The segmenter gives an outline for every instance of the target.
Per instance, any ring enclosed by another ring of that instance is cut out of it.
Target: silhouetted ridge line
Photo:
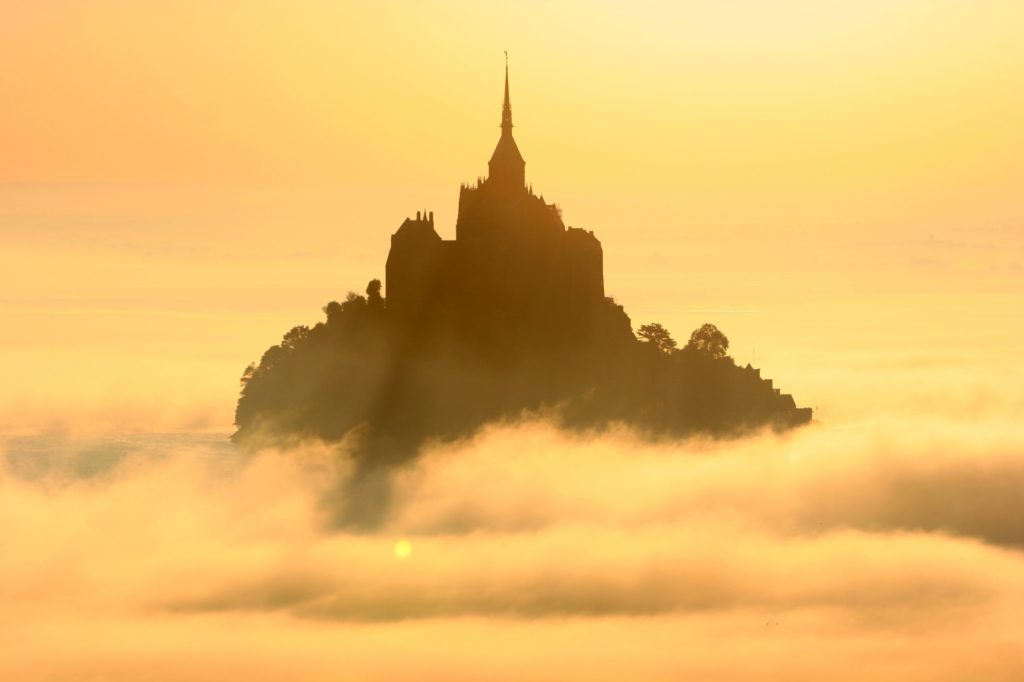
[[[489,177],[461,187],[455,240],[444,240],[436,233],[432,211],[405,219],[393,235],[385,269],[387,299],[383,299],[380,280],[371,281],[364,296],[350,293],[345,301],[325,305],[326,322],[294,328],[244,372],[236,414],[237,442],[266,436],[275,440],[310,437],[332,440],[351,438],[365,467],[397,463],[412,457],[424,441],[462,438],[490,421],[541,413],[572,429],[596,429],[621,422],[653,437],[677,437],[695,433],[730,435],[765,426],[787,428],[808,422],[812,415],[749,366],[738,368],[727,354],[728,340],[714,325],[704,324],[681,349],[661,324],[642,325],[635,336],[628,315],[604,291],[602,246],[591,231],[564,226],[560,209],[537,195],[525,183],[525,162],[513,137],[507,65],[500,137],[489,163]]]

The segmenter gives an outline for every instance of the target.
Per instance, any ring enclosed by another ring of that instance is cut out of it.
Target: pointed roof
[[[513,127],[510,101],[509,86],[508,59],[507,50],[505,54],[506,59],[505,68],[504,98],[503,105],[501,126],[503,134],[511,134],[511,128]]]
[[[508,57],[506,52],[506,62],[503,106],[501,124],[501,136],[489,162],[492,166],[496,164],[503,165],[511,162],[519,164],[526,164],[512,136],[512,116],[509,90]]]

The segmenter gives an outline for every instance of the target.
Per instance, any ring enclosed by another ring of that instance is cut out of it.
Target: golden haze
[[[1018,679],[1022,676],[1020,487],[1024,393],[1024,123],[1024,4],[1014,1],[536,2],[498,8],[479,3],[10,0],[0,9],[0,347],[0,527],[8,529],[0,575],[0,677],[136,679],[157,669],[167,679],[277,679],[360,673],[371,679],[411,678],[431,669],[444,679],[841,679],[892,679]],[[498,132],[503,48],[510,49],[516,132],[534,188],[562,205],[567,223],[595,230],[604,243],[606,287],[639,323],[661,321],[680,339],[706,320],[728,333],[737,362],[752,362],[816,412],[823,426],[782,437],[763,434],[729,444],[646,445],[627,432],[569,439],[540,422],[496,427],[473,442],[433,451],[399,480],[395,515],[378,534],[325,533],[320,498],[347,474],[334,451],[314,443],[294,453],[265,452],[246,462],[223,449],[242,369],[294,324],[316,322],[320,306],[382,275],[389,233],[418,209],[433,210],[445,237],[453,232],[458,184],[482,173]],[[93,476],[81,474],[82,454],[107,448],[114,437],[124,461]],[[404,538],[416,550],[399,562],[393,549]],[[130,434],[170,433],[154,443]],[[24,444],[45,442],[46,458]]]

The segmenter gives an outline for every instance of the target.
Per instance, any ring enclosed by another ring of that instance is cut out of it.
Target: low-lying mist
[[[1019,499],[1024,485],[1024,428],[999,413],[969,420],[879,419],[845,427],[817,425],[784,435],[767,433],[740,440],[649,443],[625,430],[587,437],[567,435],[541,421],[495,425],[469,441],[426,449],[422,457],[360,490],[389,496],[388,515],[374,532],[335,531],[331,521],[354,473],[343,444],[242,453],[216,437],[172,436],[87,441],[54,437],[8,440],[0,482],[0,525],[5,531],[0,558],[0,677],[7,679],[313,679],[674,679],[685,676],[714,680],[817,679],[1017,679],[1023,673],[1024,529]]]

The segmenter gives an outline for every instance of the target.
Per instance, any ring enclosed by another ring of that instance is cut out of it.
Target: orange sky
[[[793,0],[769,4],[751,1],[662,3],[560,2],[518,3],[516,8],[486,9],[473,3],[204,2],[193,0],[43,2],[7,1],[0,10],[0,53],[8,66],[0,76],[4,97],[0,181],[229,183],[258,181],[396,186],[403,195],[418,186],[425,195],[480,172],[495,133],[502,48],[512,53],[514,111],[534,184],[567,192],[595,189],[640,193],[728,191],[749,198],[798,192],[814,208],[838,198],[846,212],[869,197],[935,218],[919,201],[965,216],[1004,220],[1020,217],[1012,190],[1023,181],[1024,50],[1017,37],[1024,10],[1017,1],[965,3],[924,0],[893,3]],[[860,210],[876,217],[888,206],[874,205]],[[761,221],[780,216],[757,205]]]
[[[661,320],[679,337],[709,319],[729,332],[737,358],[754,360],[809,404],[825,403],[822,349],[856,355],[886,347],[915,356],[964,354],[978,348],[1003,363],[1024,333],[1019,318],[1024,260],[1024,46],[1018,38],[1024,7],[1020,2],[752,2],[538,2],[498,8],[475,3],[218,2],[82,0],[74,2],[13,0],[0,5],[0,61],[0,134],[0,357],[11,368],[0,406],[49,401],[54,392],[135,398],[196,374],[218,424],[228,421],[239,371],[294,324],[315,322],[321,304],[382,275],[389,235],[404,217],[424,208],[435,212],[441,234],[452,237],[458,184],[482,174],[498,133],[503,48],[510,50],[515,131],[534,188],[562,206],[567,224],[594,229],[605,246],[606,285],[639,323]]]
[[[1024,466],[1024,1],[942,0],[543,0],[513,3],[298,0],[0,0],[0,530],[0,679],[158,680],[407,679],[481,680],[1000,680],[1023,679],[1024,558],[1019,496]],[[483,173],[499,132],[503,48],[509,50],[515,132],[534,190],[561,205],[566,224],[593,229],[604,245],[606,288],[639,324],[662,321],[681,343],[704,321],[724,329],[738,363],[752,362],[819,420],[810,428],[719,442],[648,443],[625,431],[571,438],[536,420],[493,427],[468,442],[433,447],[394,478],[392,515],[376,532],[329,531],[325,514],[350,481],[345,446],[242,453],[227,442],[242,370],[294,325],[316,323],[322,305],[383,275],[390,235],[408,214],[432,209],[443,237],[453,237],[459,184]]]

